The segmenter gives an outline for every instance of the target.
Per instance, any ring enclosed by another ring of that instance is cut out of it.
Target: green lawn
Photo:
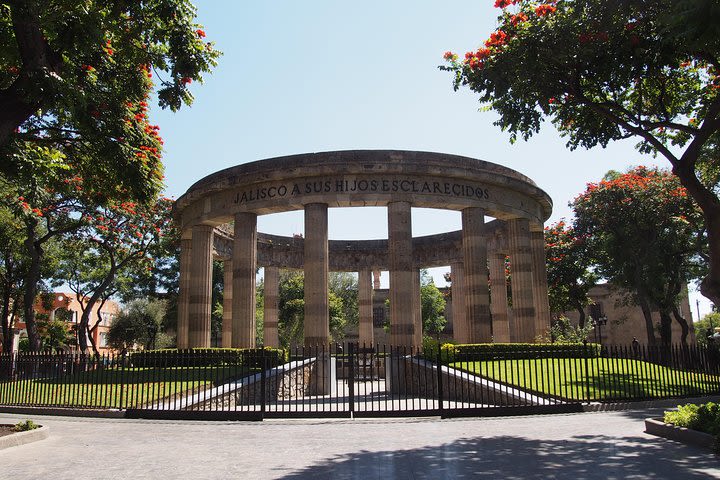
[[[484,377],[534,392],[568,400],[589,400],[598,400],[659,398],[709,393],[717,393],[720,389],[720,377],[669,368],[640,360],[624,359],[590,358],[587,362],[581,358],[569,359],[548,358],[544,359],[504,360],[450,363],[453,367],[470,371]]]
[[[65,406],[95,408],[126,408],[145,404],[160,399],[221,384],[232,379],[236,379],[257,372],[235,367],[155,368],[123,368],[112,367],[65,375],[56,379],[40,378],[10,382],[4,381],[0,382],[0,405]]]

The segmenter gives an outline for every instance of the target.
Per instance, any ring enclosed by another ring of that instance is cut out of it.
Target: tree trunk
[[[683,158],[679,163],[675,163],[672,171],[679,179],[681,183],[696,202],[703,213],[707,233],[709,252],[708,273],[700,284],[700,290],[702,294],[713,302],[716,306],[720,306],[720,199],[711,191],[701,183],[697,177],[696,172],[688,158]]]
[[[580,328],[584,328],[586,320],[586,315],[584,309],[582,305],[579,301],[575,301],[574,303],[573,301],[573,306],[574,306],[579,315],[578,320],[578,324]]]
[[[78,330],[84,334],[79,338],[79,347],[82,353],[86,353],[88,347],[87,340],[85,333],[89,330],[89,324],[90,316],[95,305],[109,286],[113,281],[118,267],[113,266],[103,281],[95,290],[88,300],[86,306],[83,310]],[[93,348],[95,351],[95,347],[93,343]]]
[[[24,284],[23,309],[23,316],[26,327],[30,349],[32,351],[40,351],[40,340],[37,328],[35,311],[34,307],[38,289],[38,284],[41,279],[41,264],[43,252],[42,245],[35,239],[37,220],[28,220],[26,224],[26,238],[24,243],[30,261]]]
[[[656,343],[656,339],[654,331],[654,326],[651,312],[650,307],[647,301],[644,297],[640,296],[638,298],[638,303],[640,306],[644,316],[645,320],[647,335],[648,343],[649,346],[654,346]]]
[[[712,208],[710,213],[706,213],[704,210],[709,248],[709,260],[708,264],[709,268],[708,273],[699,286],[702,294],[713,302],[716,307],[720,307],[720,207],[717,208]]]
[[[50,49],[41,28],[38,1],[10,1],[10,11],[14,36],[21,63],[20,74],[10,86],[0,91],[0,148],[8,145],[15,130],[45,104],[51,103],[55,94],[52,76],[59,76],[62,66],[62,57]]]
[[[10,314],[10,299],[11,301],[10,288],[6,285],[3,292],[2,305],[2,332],[3,338],[2,349],[2,353],[7,354],[12,353],[13,341],[13,337],[12,324]]]
[[[672,339],[672,332],[671,327],[672,323],[672,319],[668,310],[664,309],[660,309],[660,332],[661,344],[665,347],[671,345]]]
[[[687,346],[687,338],[689,334],[689,326],[686,319],[681,315],[677,307],[673,307],[673,315],[678,323],[680,324],[682,332],[681,335],[681,342],[683,346]]]

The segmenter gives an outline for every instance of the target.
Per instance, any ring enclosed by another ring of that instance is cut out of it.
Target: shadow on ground
[[[585,435],[572,437],[566,440],[532,440],[511,436],[465,438],[437,446],[395,451],[361,451],[331,458],[323,462],[283,476],[287,479],[311,478],[316,479],[348,479],[353,478],[376,479],[464,479],[475,478],[520,479],[602,479],[659,478],[691,480],[720,477],[720,460],[708,452],[662,439],[635,437],[616,437]]]

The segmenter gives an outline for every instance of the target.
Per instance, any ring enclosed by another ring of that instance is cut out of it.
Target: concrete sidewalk
[[[517,479],[531,478],[586,479],[693,479],[720,478],[720,460],[709,452],[645,434],[643,419],[661,416],[664,408],[648,408],[640,410],[537,416],[440,420],[436,418],[353,420],[267,420],[259,423],[225,422],[163,421],[30,416],[35,422],[50,426],[50,439],[0,451],[0,478],[17,480],[46,478],[54,480],[71,479],[266,479],[275,478],[298,479],[454,479],[477,478]],[[29,416],[0,413],[0,423],[15,423]]]

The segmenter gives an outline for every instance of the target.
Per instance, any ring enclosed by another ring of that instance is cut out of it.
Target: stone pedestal
[[[511,281],[514,324],[516,332],[516,341],[523,343],[533,343],[536,338],[535,318],[536,314],[533,290],[532,256],[529,223],[527,219],[520,218],[508,220],[508,237],[510,249]]]
[[[212,279],[212,244],[213,226],[199,224],[192,227],[192,237],[190,275],[190,289],[188,315],[188,348],[210,348],[210,335]]]
[[[485,230],[484,216],[485,212],[482,208],[473,207],[462,210],[463,247],[467,319],[469,327],[469,343],[487,343],[492,341],[492,324],[490,315],[488,281],[487,252],[487,238]]]
[[[324,346],[329,345],[330,338],[329,325],[328,285],[329,256],[328,249],[328,208],[327,204],[314,203],[305,205],[304,278],[305,315],[304,320],[304,346]]]
[[[278,318],[279,288],[279,272],[277,267],[264,267],[264,293],[263,330],[264,346],[275,347],[279,347]]]
[[[392,346],[404,346],[409,347],[415,345],[416,340],[415,333],[413,293],[413,276],[417,272],[413,269],[412,250],[411,204],[407,202],[393,202],[388,204],[388,227],[389,237],[388,244],[390,284],[390,338]]]
[[[256,288],[256,259],[257,237],[257,215],[253,213],[243,212],[235,214],[234,229],[233,262],[232,339],[233,348],[255,348],[256,328],[255,318],[256,306],[255,292]]]

